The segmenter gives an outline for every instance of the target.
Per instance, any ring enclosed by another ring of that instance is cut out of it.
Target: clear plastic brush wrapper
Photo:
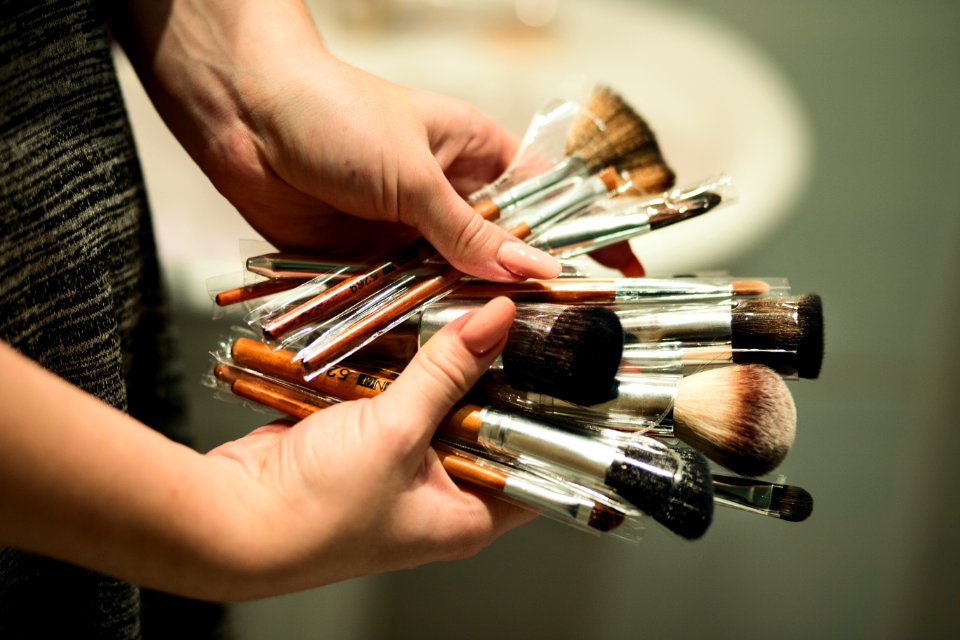
[[[449,443],[435,445],[445,469],[454,479],[475,489],[489,492],[516,505],[541,513],[567,525],[595,534],[611,535],[630,541],[639,541],[644,530],[642,513],[634,506],[613,494],[586,487],[562,478],[540,475],[483,457],[461,446],[455,448]],[[214,354],[214,369],[207,383],[215,389],[219,398],[229,401],[242,401],[247,406],[258,411],[277,412],[293,417],[303,419],[341,399],[238,364],[229,354],[229,348],[222,348]],[[335,381],[329,384],[363,384],[362,377],[351,380],[334,376]],[[382,391],[371,386],[367,398]]]
[[[769,295],[783,295],[790,292],[789,282],[784,278],[715,276],[686,276],[673,278],[596,278],[584,277],[558,278],[550,280],[529,280],[517,283],[497,283],[479,280],[463,281],[451,295],[449,300],[484,300],[503,295],[519,302],[574,304],[635,305],[673,303]]]
[[[673,438],[673,428],[664,422],[672,410],[681,376],[674,374],[629,374],[617,376],[612,397],[605,401],[590,405],[577,404],[541,392],[518,389],[510,385],[502,371],[489,371],[470,393],[496,406],[515,408],[531,415],[574,423],[581,429],[595,436],[620,441],[628,440],[635,433]]]
[[[455,478],[470,479],[469,486],[483,490],[492,495],[576,529],[597,535],[607,535],[631,542],[640,542],[645,531],[645,515],[635,507],[614,494],[600,491],[553,475],[538,473],[525,468],[522,460],[499,459],[468,444],[447,439],[443,439],[432,443],[444,467]]]
[[[674,189],[654,197],[642,197],[627,190],[602,197],[582,207],[572,215],[540,229],[528,239],[528,243],[559,258],[570,259],[610,245],[642,235],[656,229],[704,214],[721,206],[735,202],[736,194],[730,176],[722,175],[685,188]]]
[[[730,299],[714,304],[617,307],[616,312],[622,323],[626,339],[622,369],[630,372],[643,371],[646,367],[662,365],[664,355],[649,346],[662,341],[681,343],[677,353],[682,370],[687,373],[711,367],[733,364],[760,364],[770,367],[786,378],[818,378],[824,351],[824,328],[822,302],[817,294],[802,294]]]

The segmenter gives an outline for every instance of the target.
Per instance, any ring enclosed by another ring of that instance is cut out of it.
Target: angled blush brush
[[[791,522],[800,522],[807,519],[813,511],[813,497],[808,491],[799,486],[759,481],[740,477],[717,474],[712,474],[715,492],[715,503],[720,506],[728,507]]]
[[[708,461],[701,455],[681,459],[669,448],[653,439],[640,436],[627,444],[613,444],[527,417],[460,401],[443,420],[438,430],[438,435],[461,441],[511,457],[524,456],[542,460],[576,476],[606,487],[677,534],[687,538],[698,538],[705,532],[712,518],[713,498]],[[252,340],[241,344],[250,349],[245,356],[240,357],[237,340],[233,343],[232,354],[237,365],[260,371],[255,360],[262,349]],[[284,380],[298,385],[303,373],[284,356],[270,360],[277,368],[273,373]],[[330,378],[321,374],[310,381],[311,385],[325,385]],[[344,393],[354,387],[336,387]],[[333,394],[339,392],[324,387],[325,392]],[[341,395],[342,400],[356,399]]]

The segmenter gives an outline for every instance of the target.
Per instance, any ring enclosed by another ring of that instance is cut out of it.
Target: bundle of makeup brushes
[[[794,441],[798,416],[786,380],[817,378],[823,357],[822,301],[814,294],[794,295],[783,278],[686,277],[665,279],[584,277],[570,262],[558,279],[505,284],[469,278],[448,264],[422,239],[398,253],[340,264],[317,256],[271,252],[248,257],[245,270],[260,280],[214,293],[218,306],[246,305],[246,328],[233,330],[215,351],[211,384],[254,405],[302,418],[334,403],[381,394],[435,331],[494,296],[506,295],[517,303],[517,314],[501,357],[438,427],[434,446],[448,474],[466,487],[489,492],[587,531],[637,540],[648,518],[685,539],[698,539],[709,529],[715,504],[791,521],[805,520],[812,511],[812,496],[800,487],[762,480],[782,463]],[[517,157],[502,177],[470,198],[477,213],[561,259],[570,259],[713,210],[731,200],[730,180],[725,175],[680,190],[648,124],[611,89],[598,86],[583,104],[558,103],[537,114]]]

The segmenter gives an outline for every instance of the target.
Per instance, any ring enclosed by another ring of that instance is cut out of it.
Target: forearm
[[[252,483],[229,483],[223,466],[166,438],[45,371],[0,342],[0,416],[0,544],[54,557],[143,585],[201,597],[219,597],[220,589],[247,572],[256,573],[257,567],[243,566],[244,558],[254,558],[248,546],[245,508],[259,504],[257,495],[241,495]]]
[[[270,91],[283,91],[285,87],[274,73],[283,66],[296,67],[312,64],[319,59],[330,61],[302,0],[173,0],[166,2],[151,0],[132,0],[112,3],[110,13],[111,25],[159,112],[178,139],[201,166],[215,166],[223,161],[223,155],[233,151],[229,145],[256,132],[255,120],[263,102],[272,100]],[[219,156],[215,163],[210,156]]]

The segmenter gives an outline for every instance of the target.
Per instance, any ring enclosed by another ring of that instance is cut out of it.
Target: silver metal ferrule
[[[570,470],[603,480],[608,469],[617,457],[618,449],[611,444],[521,416],[506,413],[487,407],[481,411],[482,426],[479,431],[478,441],[482,446],[513,455],[527,455],[562,466]]]
[[[509,475],[503,488],[504,494],[520,502],[537,508],[565,519],[571,519],[582,525],[588,525],[595,505],[594,501],[568,493],[562,492],[548,486],[544,483],[536,482],[513,475]]]
[[[713,305],[708,307],[688,308],[680,308],[668,311],[652,311],[648,308],[621,308],[616,311],[625,332],[642,342],[653,342],[663,340],[680,340],[700,342],[717,342],[731,340],[732,309],[727,305]]]
[[[490,198],[500,211],[518,205],[557,184],[568,177],[581,174],[586,171],[586,167],[582,160],[576,156],[566,157],[544,172],[523,181]]]
[[[528,241],[533,246],[548,252],[559,258],[566,259],[578,256],[614,243],[641,235],[650,230],[649,217],[646,213],[621,214],[612,213],[584,216],[558,223]]]
[[[527,410],[582,420],[594,425],[622,430],[639,431],[646,433],[652,430],[672,435],[672,427],[658,428],[659,423],[672,409],[676,396],[680,375],[640,375],[622,374],[617,376],[617,396],[605,402],[592,405],[579,405],[539,392],[518,390],[494,378],[481,383],[483,391],[489,401],[507,403]]]
[[[608,193],[607,186],[599,176],[595,175],[578,182],[552,199],[529,208],[524,208],[507,218],[497,223],[506,228],[513,226],[518,223],[526,224],[534,233],[538,233],[547,223],[552,224],[577,212],[600,197]]]

